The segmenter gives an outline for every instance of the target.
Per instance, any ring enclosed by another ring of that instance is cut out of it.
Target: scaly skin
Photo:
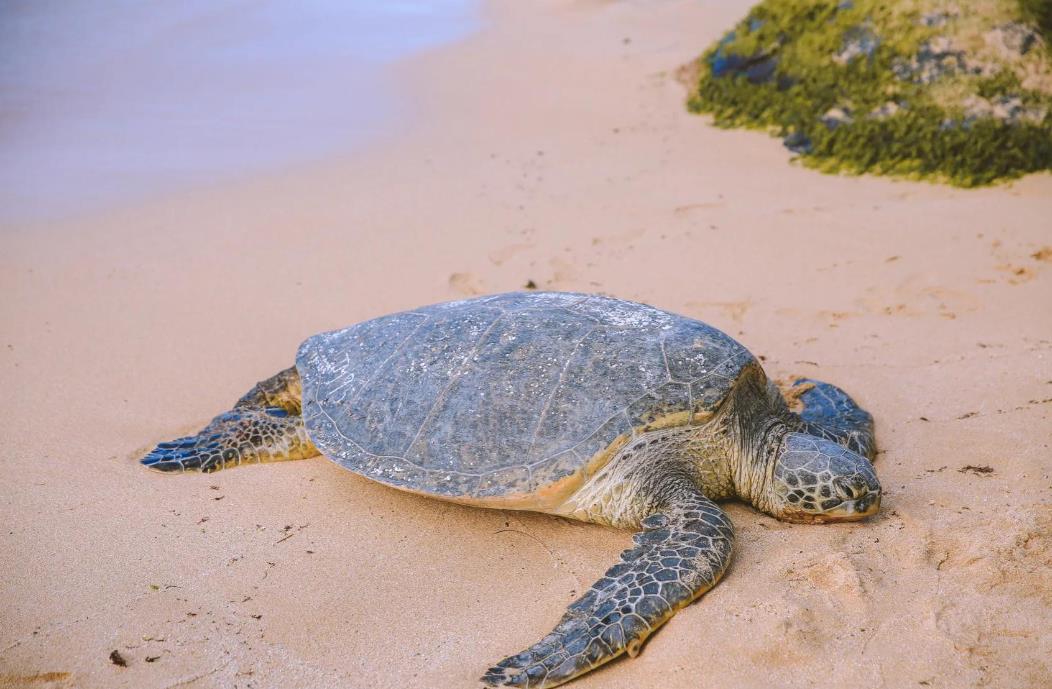
[[[724,512],[685,476],[676,476],[659,486],[666,502],[640,523],[642,530],[634,536],[635,547],[622,553],[620,562],[612,567],[583,596],[573,603],[551,633],[525,651],[504,660],[488,670],[481,680],[488,685],[540,688],[555,687],[626,653],[633,657],[637,655],[643,642],[673,615],[716,584],[729,564],[734,544],[733,526]]]
[[[150,469],[165,472],[200,471],[206,473],[244,464],[272,462],[309,458],[319,454],[307,434],[300,411],[300,380],[295,368],[290,368],[258,384],[235,404],[235,408],[216,417],[196,435],[161,443],[140,461]]]

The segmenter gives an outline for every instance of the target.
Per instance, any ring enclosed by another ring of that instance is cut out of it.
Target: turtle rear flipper
[[[789,391],[804,407],[798,414],[805,423],[804,432],[830,440],[862,456],[872,460],[876,452],[872,416],[858,405],[846,392],[831,384],[811,379],[801,378],[794,381]]]
[[[306,431],[300,411],[299,378],[294,367],[258,384],[237,403],[234,409],[216,417],[196,435],[161,443],[140,461],[150,469],[165,472],[199,471],[208,473],[237,465],[309,458],[318,454]]]
[[[625,653],[634,658],[647,637],[679,610],[713,587],[730,563],[734,537],[731,522],[722,509],[687,482],[666,489],[672,496],[664,507],[642,521],[643,530],[634,536],[635,547],[622,553],[621,562],[613,567],[583,596],[573,603],[552,632],[525,651],[507,658],[488,670],[480,680],[491,687],[506,686],[546,689],[560,685]]]

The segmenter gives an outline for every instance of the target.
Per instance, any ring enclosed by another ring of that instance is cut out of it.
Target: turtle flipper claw
[[[219,442],[211,441],[201,442],[201,436],[191,436],[173,441],[160,443],[156,448],[141,459],[140,463],[152,470],[168,473],[176,472],[199,471],[206,473],[222,468],[222,452]]]
[[[284,408],[266,407],[262,408],[239,408],[219,415],[198,434],[161,443],[139,461],[148,468],[165,473],[196,471],[208,473],[243,464],[279,461],[312,457],[318,453],[307,436],[301,416],[288,413]]]
[[[513,687],[554,687],[590,670],[610,655],[610,648],[596,640],[590,641],[591,629],[586,618],[567,615],[551,633],[525,651],[505,659],[487,671],[480,681],[492,687],[506,686]]]

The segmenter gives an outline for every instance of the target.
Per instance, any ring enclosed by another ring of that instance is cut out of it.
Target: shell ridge
[[[380,363],[375,370],[374,374],[358,389],[346,403],[351,404],[359,400],[362,395],[379,377],[384,368],[399,354],[403,351],[408,342],[412,339],[421,328],[431,320],[431,316],[411,312],[409,315],[423,316],[423,319],[417,325],[394,349],[391,354]]]
[[[739,355],[739,352],[733,352],[727,356],[727,357],[715,364],[709,367],[702,375],[685,382],[693,384],[716,376],[726,378],[728,378],[722,374],[715,372]]]
[[[580,456],[576,449],[587,442],[606,425],[619,416],[624,417],[627,426],[633,429],[632,436],[636,435],[634,428],[632,425],[626,409],[613,414],[606,419],[600,424],[594,430],[578,443],[566,450],[561,450],[553,453],[538,463],[547,461],[567,451],[572,451]]]
[[[431,470],[416,463],[406,457],[399,455],[382,455],[374,453],[369,450],[357,441],[344,433],[328,411],[318,404],[318,412],[327,419],[332,426],[335,433],[342,439],[363,454],[369,457],[370,462],[379,459],[392,459],[401,460],[423,471],[431,471]],[[334,452],[333,454],[339,455],[339,453]]]
[[[607,325],[603,323],[597,318],[588,314],[573,310],[570,306],[557,309],[575,318],[583,318],[595,323],[597,327],[607,328]],[[537,311],[542,311],[542,309],[530,309]]]
[[[646,390],[636,398],[630,401],[624,408],[619,411],[619,413],[624,413],[631,421],[631,417],[629,410],[634,406],[652,395],[669,383],[675,381],[668,381],[655,388]],[[684,383],[677,383],[683,385],[687,385]]]
[[[573,310],[580,306],[584,305],[588,301],[592,298],[593,295],[584,295],[581,299],[566,307],[569,310]]]
[[[341,438],[352,445],[361,452],[371,457],[376,456],[367,450],[358,442],[344,433],[328,411],[324,409],[321,405],[318,405],[318,412],[327,419],[332,426],[335,433]]]
[[[586,459],[579,454],[575,448],[556,452],[549,456],[525,465],[527,469],[532,469],[547,462],[556,457],[562,454],[570,453],[580,460]]]
[[[666,338],[662,337],[659,341],[660,347],[665,368],[668,377],[667,382],[673,382],[674,378],[670,369],[666,347]]]
[[[420,425],[411,442],[406,446],[405,453],[407,457],[411,452],[412,448],[418,443],[423,432],[433,419],[440,405],[444,402],[453,386],[464,374],[479,351],[482,344],[495,328],[507,315],[507,311],[498,306],[499,314],[482,333],[471,350],[456,371],[450,378],[431,406]]]
[[[552,403],[555,399],[565,380],[566,375],[575,357],[581,346],[600,327],[595,327],[588,330],[575,344],[573,348],[567,357],[559,376],[549,396],[541,410],[534,428],[530,444],[527,449],[524,457],[528,459],[532,454],[538,438],[543,423],[546,419]]]
[[[688,396],[688,425],[693,425],[695,418],[695,403],[693,391],[693,385],[690,383],[685,383]]]

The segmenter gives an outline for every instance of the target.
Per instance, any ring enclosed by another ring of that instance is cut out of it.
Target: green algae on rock
[[[711,114],[718,126],[763,128],[781,136],[806,165],[828,172],[873,173],[938,180],[961,186],[976,186],[1014,178],[1030,172],[1052,169],[1052,58],[1046,38],[1052,0],[988,0],[976,3],[917,0],[890,3],[873,0],[764,0],[698,60],[699,78],[688,105],[692,112]]]

